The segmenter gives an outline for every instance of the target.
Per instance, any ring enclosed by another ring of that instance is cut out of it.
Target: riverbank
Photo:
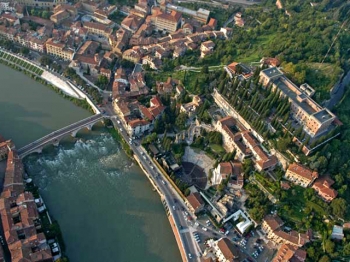
[[[134,155],[132,150],[128,144],[123,138],[120,134],[118,130],[115,129],[115,127],[110,127],[112,128],[108,128],[108,130],[111,135],[114,139],[115,141],[119,142],[122,146],[122,148],[129,158],[134,159]]]

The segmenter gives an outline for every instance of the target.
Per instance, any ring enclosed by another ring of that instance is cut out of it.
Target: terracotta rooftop
[[[236,258],[238,254],[237,254],[234,246],[228,238],[223,238],[219,240],[218,245],[219,248],[223,255],[227,261],[233,261],[234,258]]]
[[[231,163],[229,162],[224,162],[219,164],[220,168],[220,172],[223,176],[223,174],[225,175],[229,175],[233,173],[233,169]]]
[[[264,219],[264,220],[268,225],[272,231],[277,230],[275,229],[281,228],[279,227],[285,223],[277,216],[267,215]]]
[[[300,164],[294,163],[290,165],[289,164],[288,171],[289,171],[300,176],[310,180],[314,180],[314,179],[318,178],[318,173],[315,171],[313,171],[306,167]]]
[[[148,121],[141,119],[134,119],[136,120],[132,120],[127,124],[131,127],[134,128],[138,126],[142,126],[150,124],[149,123]]]
[[[197,192],[193,193],[191,193],[188,197],[187,195],[187,199],[190,204],[193,208],[195,210],[197,210],[203,203],[204,205],[204,203],[199,193]]]
[[[336,198],[338,193],[335,189],[334,189],[330,187],[334,184],[334,182],[330,177],[326,176],[317,179],[312,186],[321,196],[325,196],[332,199]]]

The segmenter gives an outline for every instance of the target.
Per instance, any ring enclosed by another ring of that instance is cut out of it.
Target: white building
[[[151,125],[149,121],[138,119],[136,119],[129,122],[128,121],[127,127],[127,131],[130,136],[138,135],[150,130],[151,129]]]
[[[228,178],[232,175],[233,171],[233,170],[232,166],[230,162],[219,163],[218,165],[212,172],[211,184],[213,185],[217,185],[219,184],[224,180]]]

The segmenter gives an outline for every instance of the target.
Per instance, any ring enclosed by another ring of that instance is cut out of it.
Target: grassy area
[[[280,202],[279,208],[280,208],[279,212],[285,221],[297,224],[302,228],[306,220],[310,218],[316,221],[320,221],[326,214],[325,207],[326,204],[321,200],[317,198],[313,199],[310,199],[310,196],[307,191],[313,190],[309,188],[305,188],[298,186],[294,186],[287,191],[282,191],[283,198]]]
[[[210,144],[209,146],[212,150],[214,152],[218,154],[224,153],[226,152],[225,150],[221,145],[217,144]]]
[[[8,54],[2,51],[0,51],[0,58],[4,58],[4,59],[14,63],[19,66],[24,68],[31,73],[38,74],[36,75],[41,75],[44,71],[40,68],[32,64],[27,62],[24,60],[20,59],[15,56]]]
[[[272,181],[273,180],[269,177],[266,177],[258,173],[255,173],[255,177],[257,181],[265,187],[271,194],[275,195],[275,191],[279,188],[279,186],[278,182]]]

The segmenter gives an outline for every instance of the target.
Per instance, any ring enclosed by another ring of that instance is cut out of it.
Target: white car
[[[191,253],[188,254],[189,259],[193,258],[192,257]]]
[[[203,230],[206,231],[207,231],[207,228],[206,227],[202,227]]]
[[[199,226],[199,223],[197,222],[194,223],[196,224],[194,225]]]

